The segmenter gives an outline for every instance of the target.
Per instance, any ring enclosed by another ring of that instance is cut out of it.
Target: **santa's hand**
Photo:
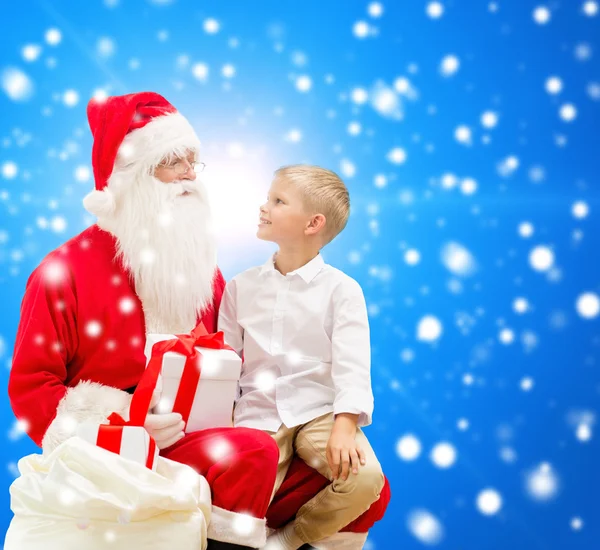
[[[172,445],[184,437],[184,431],[185,424],[180,413],[168,413],[166,414],[147,414],[144,427],[155,441],[158,448],[162,450]]]

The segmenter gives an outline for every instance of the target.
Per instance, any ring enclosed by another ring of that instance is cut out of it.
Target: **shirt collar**
[[[300,276],[308,285],[314,278],[321,270],[324,267],[325,263],[321,254],[319,253],[316,257],[303,266],[287,274],[289,275],[296,274]],[[274,265],[275,254],[273,254],[262,267],[260,273],[261,275],[269,272],[276,272]]]

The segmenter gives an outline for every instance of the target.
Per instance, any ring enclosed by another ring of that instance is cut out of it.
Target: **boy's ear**
[[[311,217],[310,221],[309,221],[305,230],[305,234],[310,235],[316,234],[320,232],[325,228],[326,224],[326,219],[324,215],[320,214],[316,214]]]

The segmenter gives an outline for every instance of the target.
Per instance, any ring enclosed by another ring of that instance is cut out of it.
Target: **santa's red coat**
[[[47,429],[56,415],[58,405],[69,387],[74,387],[81,381],[90,381],[124,390],[136,386],[145,370],[145,325],[143,309],[130,277],[116,258],[116,239],[95,224],[48,255],[30,277],[22,303],[21,318],[16,338],[9,384],[9,396],[15,416],[23,421],[29,435],[40,446]],[[292,518],[299,506],[321,489],[328,481],[299,460],[291,468],[288,483],[283,485],[268,513],[279,522]],[[210,333],[216,331],[218,310],[225,284],[221,271],[216,269],[213,301],[200,318]],[[389,497],[387,482],[380,503],[368,512],[354,530],[365,531],[383,514]]]

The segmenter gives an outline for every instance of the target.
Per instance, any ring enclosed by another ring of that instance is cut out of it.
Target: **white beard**
[[[210,210],[206,193],[202,183],[187,181],[166,184],[151,176],[123,172],[112,175],[110,185],[116,197],[116,212],[108,219],[98,219],[98,225],[116,236],[118,245],[118,257],[134,279],[136,292],[143,306],[147,333],[161,333],[176,334],[189,332],[197,325],[197,319],[205,308],[213,303],[213,282],[216,266],[216,247],[210,216]],[[185,190],[191,194],[183,196]]]

